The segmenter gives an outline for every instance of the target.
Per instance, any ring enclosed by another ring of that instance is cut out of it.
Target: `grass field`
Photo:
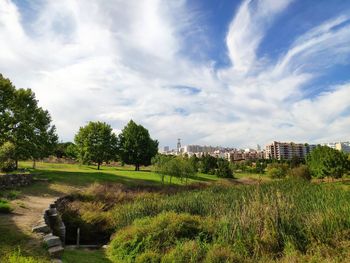
[[[350,259],[350,202],[349,179],[310,183],[286,180],[274,181],[263,175],[239,173],[234,176],[240,180],[223,180],[211,175],[198,174],[189,180],[189,184],[205,183],[207,185],[191,189],[174,177],[172,181],[177,188],[168,188],[169,178],[166,178],[166,187],[161,187],[161,177],[146,168],[139,172],[135,172],[132,167],[103,167],[99,172],[94,166],[38,163],[35,170],[31,169],[32,162],[21,162],[20,167],[29,169],[39,181],[30,186],[1,192],[0,196],[14,208],[13,216],[30,205],[26,201],[26,196],[53,197],[75,193],[79,198],[71,203],[74,209],[78,207],[78,216],[80,221],[89,225],[87,229],[99,231],[99,227],[108,227],[108,231],[117,232],[108,250],[66,250],[62,261],[67,263],[142,262],[311,262],[343,262]],[[7,215],[0,217],[0,262],[21,263],[49,262],[45,249],[37,244],[32,234]],[[253,185],[245,185],[241,182],[247,182]],[[256,184],[259,180],[264,184]]]

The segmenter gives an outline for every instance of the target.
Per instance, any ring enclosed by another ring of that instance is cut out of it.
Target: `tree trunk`
[[[37,160],[33,159],[33,167],[31,168],[36,169],[36,161]]]
[[[140,165],[139,164],[135,164],[135,171],[139,171],[140,169]]]
[[[98,162],[98,170],[100,170],[100,164],[102,163]]]
[[[15,170],[18,170],[18,160],[16,158],[15,163]]]

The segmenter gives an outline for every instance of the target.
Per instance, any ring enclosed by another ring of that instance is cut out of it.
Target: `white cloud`
[[[34,90],[42,106],[50,111],[62,139],[70,141],[80,126],[91,120],[107,121],[119,132],[131,117],[149,128],[152,136],[160,140],[161,145],[175,144],[178,137],[183,138],[184,143],[218,144],[236,146],[253,146],[257,143],[266,143],[271,140],[288,140],[316,142],[321,140],[346,139],[350,116],[345,105],[350,105],[350,84],[333,86],[329,92],[316,95],[313,99],[304,98],[304,86],[319,75],[326,68],[343,61],[350,53],[348,44],[350,39],[348,17],[341,17],[328,21],[297,38],[286,53],[279,58],[275,64],[258,58],[256,52],[270,25],[293,1],[281,0],[244,1],[231,22],[226,40],[232,67],[215,71],[212,62],[200,63],[185,56],[183,50],[187,46],[185,33],[201,26],[187,7],[186,1],[164,1],[158,0],[136,1],[97,1],[69,0],[38,2],[37,16],[26,22],[15,4],[8,0],[0,0],[0,72],[11,79],[18,87],[29,87]],[[194,87],[194,93],[174,87]],[[319,72],[313,71],[318,66]]]

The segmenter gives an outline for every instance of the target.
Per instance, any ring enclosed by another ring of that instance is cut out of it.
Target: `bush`
[[[278,179],[285,178],[287,174],[288,170],[288,165],[284,163],[273,163],[267,165],[267,172],[268,176],[269,176],[274,179]]]
[[[9,213],[13,210],[12,209],[10,205],[6,200],[0,199],[0,213]]]
[[[230,169],[230,164],[227,160],[220,158],[217,160],[217,164],[218,168],[216,169],[215,173],[218,177],[225,178],[233,178],[233,174],[231,168]]]
[[[206,251],[206,247],[196,241],[191,240],[182,243],[178,243],[175,248],[174,248],[167,253],[163,258],[161,262],[164,263],[174,263],[172,262],[181,263],[193,263],[202,262],[204,257],[205,257]]]
[[[148,251],[152,251],[159,254],[162,254],[171,249],[178,243],[193,240],[198,240],[204,242],[210,241],[212,237],[211,223],[199,216],[194,216],[187,214],[177,214],[174,212],[164,212],[152,218],[148,217],[134,221],[132,225],[118,231],[111,242],[107,252],[111,261],[114,262],[127,262],[134,261],[137,255],[140,255]]]
[[[302,179],[310,181],[312,178],[309,168],[305,165],[301,165],[301,166],[293,168],[290,171],[289,169],[288,175],[289,177],[298,179]]]
[[[15,145],[10,142],[5,142],[0,148],[0,170],[4,172],[10,172],[14,170],[15,170],[16,166],[14,159],[15,151]]]

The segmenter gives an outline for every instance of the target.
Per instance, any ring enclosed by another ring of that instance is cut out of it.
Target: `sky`
[[[161,146],[175,147],[177,138],[181,138],[183,144],[195,144],[246,148],[278,141],[320,143],[350,140],[350,1],[344,0],[161,0],[113,0],[105,1],[65,0],[0,0],[0,73],[11,80],[17,88],[32,88],[42,108],[49,110],[61,141],[73,141],[75,132],[90,121],[103,121],[109,123],[118,134],[131,118],[148,129],[152,138],[157,139]]]

